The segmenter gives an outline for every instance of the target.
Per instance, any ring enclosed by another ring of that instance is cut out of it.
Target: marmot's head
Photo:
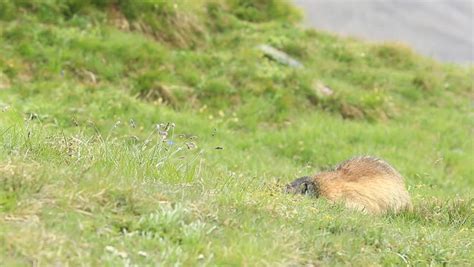
[[[296,179],[292,182],[286,186],[285,192],[287,193],[298,194],[310,195],[316,197],[320,196],[319,195],[319,187],[315,182],[313,178],[307,176]]]

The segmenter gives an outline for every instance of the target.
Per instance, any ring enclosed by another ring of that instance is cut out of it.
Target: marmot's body
[[[287,192],[305,194],[310,194],[323,197],[331,201],[344,203],[346,207],[373,213],[382,213],[390,211],[396,212],[411,208],[411,203],[409,195],[405,187],[403,177],[391,166],[386,162],[380,159],[372,157],[357,157],[346,161],[337,166],[334,170],[320,173],[312,177],[303,177],[296,180],[287,186]]]

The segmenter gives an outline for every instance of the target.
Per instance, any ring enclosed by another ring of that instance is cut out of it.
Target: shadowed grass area
[[[293,266],[298,265],[467,265],[473,261],[473,233],[472,100],[473,69],[440,63],[418,56],[407,47],[396,44],[370,44],[296,26],[299,13],[280,1],[164,1],[74,0],[0,1],[0,248],[0,261],[8,266],[23,265],[243,265]],[[299,176],[311,175],[359,153],[383,157],[404,175],[414,203],[414,211],[375,217],[349,211],[320,199],[286,195],[280,190],[285,183]],[[270,60],[256,47],[266,43],[301,61],[303,68],[295,69]],[[332,94],[321,92],[322,87],[328,87]]]

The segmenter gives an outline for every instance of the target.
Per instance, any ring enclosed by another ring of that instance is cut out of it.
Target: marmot
[[[311,177],[301,177],[286,186],[286,192],[297,194],[305,194],[312,195],[316,197],[320,196],[334,202],[342,202],[345,206],[349,208],[377,214],[388,212],[397,212],[411,208],[411,204],[410,197],[405,187],[403,177],[393,167],[383,160],[374,157],[365,156],[353,158],[342,163],[332,170],[319,173]]]

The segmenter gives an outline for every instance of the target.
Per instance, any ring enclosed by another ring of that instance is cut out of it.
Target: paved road
[[[474,63],[474,0],[293,0],[296,5],[304,9],[306,16],[306,23],[317,28],[335,32],[345,35],[350,35],[373,40],[394,40],[407,43],[421,53],[444,61],[462,63]]]

